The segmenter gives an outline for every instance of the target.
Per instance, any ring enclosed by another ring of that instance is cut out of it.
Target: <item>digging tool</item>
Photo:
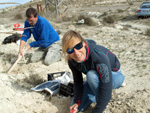
[[[26,35],[21,35],[23,34],[18,33],[6,32],[0,32],[0,33],[7,34],[13,34],[11,35],[16,34],[17,34],[21,36],[25,36],[26,38]]]
[[[21,59],[23,57],[21,56],[20,55],[12,66],[8,71],[7,73],[9,74],[14,68]],[[24,55],[26,53],[27,49],[25,49],[23,53]]]
[[[13,30],[20,31],[24,31],[26,29],[31,29],[35,27],[27,27],[25,28],[13,28]]]
[[[21,26],[20,23],[15,23],[17,24],[13,24],[11,27],[10,25],[10,29],[17,28]]]

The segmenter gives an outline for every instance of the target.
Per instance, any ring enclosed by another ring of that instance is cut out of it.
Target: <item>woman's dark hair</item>
[[[26,12],[26,17],[30,18],[32,14],[35,18],[38,14],[36,9],[31,7],[32,8],[28,8]]]

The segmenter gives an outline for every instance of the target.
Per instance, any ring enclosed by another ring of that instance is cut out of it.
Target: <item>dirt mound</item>
[[[150,37],[144,34],[145,28],[149,27],[149,18],[145,19],[138,20],[136,15],[136,11],[139,6],[140,2],[136,2],[132,5],[126,4],[126,0],[116,1],[114,2],[119,2],[119,4],[113,3],[115,4],[109,3],[113,1],[111,0],[106,1],[100,0],[83,0],[79,1],[75,0],[71,0],[68,9],[64,14],[59,16],[59,18],[53,20],[51,16],[48,19],[55,29],[59,29],[61,31],[60,38],[62,38],[63,34],[70,29],[74,30],[79,31],[84,38],[88,39],[92,39],[96,41],[96,43],[104,46],[108,48],[112,51],[119,57],[121,64],[121,70],[125,76],[125,80],[126,86],[116,90],[117,95],[118,94],[117,98],[112,97],[112,98],[108,106],[110,113],[146,113],[150,112],[150,79],[149,75],[150,67],[149,63],[150,61],[149,57],[150,53]],[[1,87],[0,94],[0,111],[3,113],[35,113],[33,112],[42,113],[65,113],[69,112],[69,106],[71,99],[70,97],[65,98],[58,95],[51,98],[49,94],[45,92],[40,93],[31,91],[30,89],[35,86],[47,80],[47,74],[56,72],[65,71],[70,71],[68,66],[64,59],[49,66],[44,65],[41,61],[34,63],[29,63],[28,61],[31,55],[35,49],[31,49],[25,56],[25,59],[20,61],[9,75],[7,72],[8,70],[16,60],[18,53],[19,49],[19,45],[15,43],[4,44],[0,43],[0,83]],[[4,12],[0,13],[0,32],[10,32],[10,26],[14,24],[19,22],[22,26],[25,19],[14,19],[14,14],[18,14],[18,12],[24,14],[25,10],[28,6],[27,4],[25,7],[21,6],[8,12]],[[83,15],[90,17],[98,24],[90,26],[86,24],[77,24],[78,16]],[[115,21],[112,23],[103,22],[103,18],[108,16],[114,16]],[[0,36],[0,42],[4,42],[3,41],[5,37],[9,36],[9,34],[1,33]],[[89,113],[93,108],[95,104],[94,104],[83,113]],[[37,3],[33,4],[36,6]]]

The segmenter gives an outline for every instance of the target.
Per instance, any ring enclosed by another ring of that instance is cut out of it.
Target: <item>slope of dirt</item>
[[[141,2],[132,2],[135,4],[130,5],[124,1],[120,1],[114,3],[109,1],[102,1],[90,0],[86,2],[81,0],[81,3],[74,4],[68,3],[68,10],[63,14],[57,17],[51,17],[56,14],[49,15],[44,12],[40,14],[48,19],[55,29],[59,29],[61,31],[60,38],[62,38],[63,34],[70,29],[80,32],[83,37],[87,39],[93,39],[99,44],[104,46],[108,48],[117,55],[120,60],[121,64],[121,70],[125,76],[125,80],[126,86],[119,89],[116,89],[117,97],[112,96],[112,98],[107,107],[108,109],[104,112],[117,113],[149,113],[150,111],[150,68],[150,36],[145,35],[146,29],[149,28],[149,22],[150,18],[147,18],[138,20],[136,12]],[[10,74],[7,73],[8,70],[16,60],[19,48],[19,47],[15,42],[10,44],[0,44],[0,83],[1,87],[0,94],[0,112],[5,113],[69,113],[69,108],[71,97],[53,96],[52,95],[51,99],[49,94],[45,92],[34,92],[29,89],[47,80],[47,74],[50,73],[64,71],[70,71],[69,66],[65,63],[64,58],[60,61],[53,64],[49,66],[46,66],[40,61],[36,63],[28,63],[29,58],[34,52],[35,49],[31,49],[25,56],[25,60],[21,60]],[[20,23],[23,27],[25,18],[24,13],[28,5],[19,7],[0,13],[0,32],[13,32],[9,27],[16,23]],[[96,25],[92,26],[88,26],[87,24],[82,24],[80,25],[76,24],[80,15],[85,15],[93,19]],[[114,22],[108,23],[103,20],[107,16],[115,17]],[[2,42],[9,34],[4,33],[0,33],[0,42]],[[83,113],[90,113],[93,108],[95,104],[93,104]],[[13,17],[16,15],[21,13],[22,17],[20,19]],[[72,3],[76,3],[75,0],[72,0]],[[108,13],[105,15],[106,11]],[[36,3],[33,4],[36,6]]]

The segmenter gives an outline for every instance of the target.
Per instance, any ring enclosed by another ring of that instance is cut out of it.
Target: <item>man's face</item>
[[[28,21],[30,25],[35,25],[37,21],[38,17],[39,16],[34,17],[32,14],[30,18],[27,17],[27,21]]]

